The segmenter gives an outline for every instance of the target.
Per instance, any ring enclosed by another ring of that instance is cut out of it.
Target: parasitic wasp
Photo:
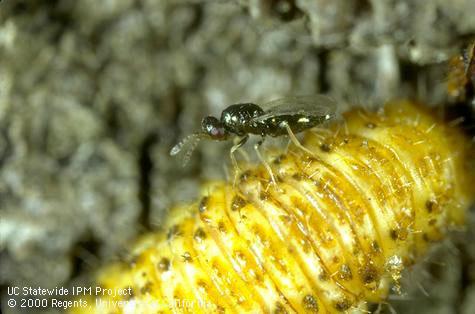
[[[259,148],[266,136],[276,137],[288,135],[294,144],[308,152],[298,141],[294,134],[310,129],[336,117],[336,102],[330,97],[323,95],[315,95],[311,96],[294,96],[277,99],[260,105],[252,103],[242,103],[230,105],[222,111],[220,119],[210,115],[201,120],[201,130],[186,137],[171,149],[170,155],[174,156],[181,152],[185,153],[182,160],[184,165],[188,162],[194,149],[202,139],[209,139],[217,141],[224,141],[234,136],[234,144],[230,151],[230,156],[234,166],[238,169],[234,154],[236,150],[246,143],[250,135],[260,135],[262,138],[254,147],[259,158],[270,172],[270,168],[259,153]],[[273,175],[271,174],[272,180],[274,181]]]

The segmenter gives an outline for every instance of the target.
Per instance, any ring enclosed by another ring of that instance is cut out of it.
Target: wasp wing
[[[337,103],[331,98],[324,95],[314,95],[310,96],[293,96],[277,99],[261,105],[259,106],[264,110],[264,114],[257,117],[253,118],[251,122],[263,122],[270,118],[295,115],[301,115],[319,117],[324,117],[328,115],[333,116],[336,114]]]

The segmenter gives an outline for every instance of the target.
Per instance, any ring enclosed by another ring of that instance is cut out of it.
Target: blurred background
[[[6,306],[8,285],[54,287],[83,283],[100,265],[126,256],[127,248],[136,236],[158,228],[172,204],[193,200],[203,181],[224,177],[230,143],[201,143],[188,166],[183,168],[180,161],[169,156],[169,149],[183,137],[199,128],[201,118],[207,114],[219,115],[227,105],[239,102],[263,102],[287,95],[326,93],[338,100],[342,108],[358,105],[377,107],[394,98],[412,98],[437,106],[447,103],[448,60],[475,38],[475,0],[353,0],[37,0],[33,1],[3,0],[0,4],[0,273],[2,312],[18,313]],[[472,211],[469,233],[459,233],[438,247],[433,256],[408,276],[410,282],[403,296],[392,296],[391,306],[401,313],[475,313],[475,224]],[[383,306],[382,312],[391,312],[390,307]]]

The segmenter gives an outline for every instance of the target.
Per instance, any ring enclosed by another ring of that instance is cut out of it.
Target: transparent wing
[[[264,111],[265,113],[253,119],[252,122],[262,122],[270,118],[284,116],[302,114],[308,116],[318,116],[335,115],[337,106],[336,102],[330,97],[323,95],[313,95],[309,96],[294,96],[281,98],[259,105]]]
[[[173,156],[180,154],[180,158],[182,162],[183,168],[189,161],[193,152],[199,143],[201,139],[208,137],[204,133],[198,132],[187,136],[174,146],[170,151],[170,155]]]

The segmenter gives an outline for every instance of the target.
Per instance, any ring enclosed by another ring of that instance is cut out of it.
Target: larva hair
[[[461,132],[438,119],[426,109],[409,102],[397,102],[376,113],[354,110],[344,115],[344,123],[335,123],[328,128],[328,132],[306,132],[303,144],[313,155],[291,145],[285,154],[267,154],[268,162],[276,178],[277,185],[270,184],[269,174],[263,165],[251,165],[241,175],[237,184],[217,183],[195,204],[178,208],[172,212],[162,231],[145,236],[134,248],[132,261],[111,266],[100,272],[97,279],[98,285],[114,289],[132,287],[133,295],[102,297],[102,301],[128,301],[125,306],[97,305],[87,309],[87,313],[159,313],[178,312],[209,313],[213,312],[230,313],[331,313],[364,311],[367,302],[383,302],[393,286],[397,290],[401,272],[421,258],[433,242],[440,241],[451,227],[463,225],[467,209],[473,200],[474,191],[473,148]]]

